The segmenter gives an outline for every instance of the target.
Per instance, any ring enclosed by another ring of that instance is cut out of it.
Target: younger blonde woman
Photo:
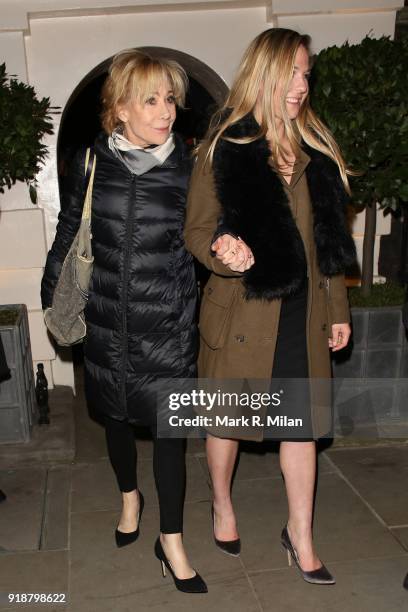
[[[346,266],[355,260],[355,248],[346,226],[345,207],[349,190],[345,163],[331,134],[314,113],[309,104],[309,38],[291,30],[277,28],[264,31],[250,44],[243,57],[224,108],[215,116],[206,141],[200,146],[189,193],[185,231],[186,246],[212,273],[204,291],[200,317],[199,377],[253,379],[292,380],[286,387],[293,405],[303,418],[303,429],[295,435],[286,427],[274,437],[280,440],[280,463],[285,482],[290,516],[280,535],[283,543],[307,582],[332,585],[335,581],[315,552],[312,537],[312,517],[316,467],[316,440],[330,431],[330,404],[313,401],[304,385],[296,386],[295,382],[310,379],[327,379],[331,376],[329,350],[338,351],[346,346],[350,337],[349,311],[343,274]],[[241,545],[231,498],[231,481],[239,443],[213,427],[207,438],[207,455],[214,496],[212,512],[215,543],[225,552],[238,556]]]

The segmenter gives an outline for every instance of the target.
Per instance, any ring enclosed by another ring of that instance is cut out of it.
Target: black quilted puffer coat
[[[132,423],[151,424],[155,419],[155,392],[160,378],[187,378],[195,375],[197,351],[197,336],[195,320],[196,288],[192,256],[185,249],[183,235],[186,196],[191,168],[190,155],[181,139],[176,136],[176,147],[164,163],[139,176],[132,174],[109,148],[107,136],[102,133],[95,142],[96,166],[92,203],[92,242],[94,265],[86,311],[87,334],[84,345],[85,388],[88,404],[92,410],[120,420],[127,419]],[[79,225],[82,212],[85,151],[77,157],[66,187],[55,240],[48,255],[41,290],[43,309],[51,305],[53,293],[63,261]]]

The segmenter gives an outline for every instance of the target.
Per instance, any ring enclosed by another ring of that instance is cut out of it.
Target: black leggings
[[[154,447],[153,462],[153,468],[160,509],[160,532],[165,533],[179,533],[183,531],[183,512],[186,478],[185,455],[185,440],[174,438],[157,438],[156,427],[151,427]],[[121,492],[128,492],[137,489],[136,463],[137,457],[133,426],[127,422],[105,417],[105,430],[109,457]]]

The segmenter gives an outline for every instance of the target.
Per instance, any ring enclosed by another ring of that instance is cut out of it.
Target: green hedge
[[[404,304],[405,294],[405,288],[397,283],[390,281],[382,284],[378,283],[373,285],[371,293],[369,297],[364,297],[362,294],[361,287],[353,287],[349,288],[349,295],[350,305],[353,307],[370,307],[393,306],[398,306]]]
[[[368,36],[358,44],[351,45],[347,42],[340,47],[334,46],[324,49],[316,56],[312,74],[311,104],[313,108],[332,131],[344,155],[346,163],[362,174],[351,178],[354,205],[360,208],[378,201],[382,208],[396,210],[408,202],[408,37],[400,40],[392,40],[388,37],[375,38]]]

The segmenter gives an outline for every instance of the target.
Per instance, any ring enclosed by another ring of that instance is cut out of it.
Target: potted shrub
[[[0,65],[0,115],[2,119],[0,123],[0,193],[4,193],[5,186],[10,189],[18,180],[29,184],[31,201],[36,204],[35,178],[47,153],[47,147],[41,142],[44,135],[53,133],[53,127],[51,121],[51,114],[55,113],[57,107],[51,107],[49,98],[38,99],[35,93],[34,88],[7,75],[5,63]]]
[[[5,63],[0,68],[0,177],[0,193],[4,193],[6,186],[9,190],[18,180],[28,183],[32,202],[36,204],[35,178],[48,150],[42,142],[43,135],[54,133],[50,115],[55,112],[55,107],[51,107],[48,98],[38,99],[32,87],[7,75]],[[23,442],[29,441],[35,406],[35,392],[27,309],[24,304],[0,306],[0,333],[4,348],[6,359],[11,372],[11,378],[0,383],[0,443]]]
[[[406,207],[408,203],[408,70],[408,38],[393,40],[387,37],[376,39],[367,36],[360,44],[329,47],[318,54],[313,70],[312,105],[318,114],[330,128],[340,146],[349,166],[360,174],[351,178],[352,204],[358,210],[366,209],[362,269],[362,291],[367,297],[371,290],[373,279],[373,257],[377,215],[376,204],[386,212]]]

